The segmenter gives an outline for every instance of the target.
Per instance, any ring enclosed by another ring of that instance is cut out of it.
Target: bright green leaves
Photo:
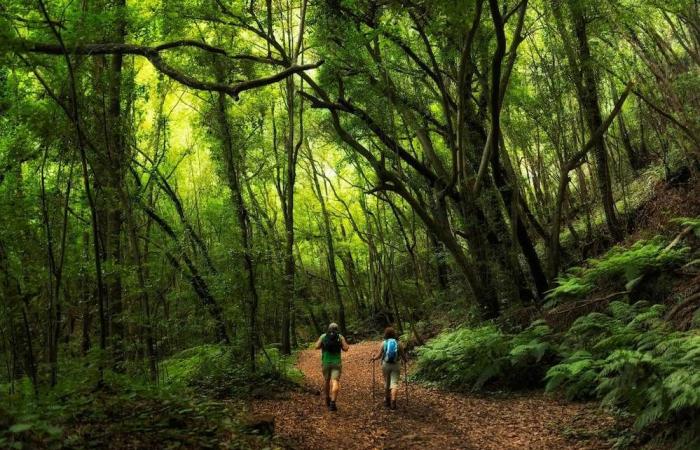
[[[558,278],[558,286],[550,291],[546,296],[551,306],[568,299],[585,297],[597,288],[611,287],[618,290],[628,290],[631,283],[637,283],[640,277],[653,272],[676,266],[687,259],[688,248],[676,248],[665,251],[666,243],[662,238],[655,238],[647,241],[643,240],[635,242],[630,248],[615,247],[599,258],[589,259],[585,267],[574,267]]]
[[[697,372],[700,367],[700,337],[694,330],[684,333],[672,331],[662,319],[664,308],[660,305],[649,306],[642,302],[631,305],[621,302],[613,302],[605,313],[593,313],[579,318],[565,335],[561,350],[565,358],[546,373],[547,391],[563,390],[569,399],[601,398],[604,405],[624,408],[635,416],[635,428],[640,431],[665,422],[674,423],[677,431],[681,431],[678,442],[696,442],[700,437],[694,430],[698,429],[697,414],[700,409],[700,377]],[[683,432],[684,426],[689,431]]]
[[[535,322],[527,329],[517,335],[506,335],[495,326],[489,325],[478,328],[460,328],[453,331],[444,332],[419,350],[417,378],[457,390],[480,390],[486,386],[511,389],[531,387],[542,382],[542,367],[547,367],[556,353],[551,341],[551,329],[542,322]]]

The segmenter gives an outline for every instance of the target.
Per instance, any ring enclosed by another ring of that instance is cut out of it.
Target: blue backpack
[[[398,355],[398,340],[391,338],[385,341],[384,346],[384,361],[390,363],[396,362]]]

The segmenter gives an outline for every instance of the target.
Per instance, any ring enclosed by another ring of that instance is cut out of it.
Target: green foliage
[[[585,351],[577,351],[566,358],[564,362],[551,368],[546,374],[547,384],[547,390],[551,391],[563,385],[566,389],[566,394],[569,399],[575,399],[585,397],[592,394],[593,387],[592,383],[597,373],[597,367],[589,352]]]
[[[592,383],[603,369],[603,362],[609,355],[618,350],[626,350],[658,341],[665,326],[661,318],[663,308],[659,305],[649,306],[644,301],[632,305],[622,302],[613,302],[609,305],[607,313],[592,313],[577,319],[567,332],[560,347],[562,353],[566,356],[562,363],[551,368],[547,374],[547,390],[553,390],[559,388],[564,388],[569,398],[574,399],[588,398],[595,395],[595,387]]]
[[[547,391],[563,390],[569,399],[600,398],[604,405],[622,408],[635,416],[634,428],[638,431],[649,430],[662,424],[673,424],[672,432],[682,448],[690,444],[697,446],[700,440],[700,418],[700,335],[695,331],[683,333],[672,331],[662,318],[664,308],[660,305],[649,305],[641,301],[633,305],[621,302],[612,302],[606,313],[592,313],[577,320],[568,331],[560,348],[566,358],[547,372]]]
[[[627,412],[635,418],[633,429],[653,434],[664,425],[669,436],[683,449],[698,445],[700,422],[700,335],[697,331],[683,332],[674,331],[663,319],[664,307],[643,302],[632,304],[618,301],[611,303],[604,313],[595,312],[579,318],[562,336],[555,336],[545,323],[538,321],[519,334],[507,335],[492,324],[476,328],[460,328],[444,332],[418,350],[416,378],[455,390],[480,390],[487,386],[511,389],[534,387],[545,381],[547,391],[563,391],[570,400],[600,399],[604,405]]]
[[[271,395],[289,385],[301,381],[301,373],[291,365],[290,358],[282,356],[277,349],[272,348],[260,353],[256,362],[257,372],[251,372],[249,365],[241,362],[240,358],[231,347],[211,344],[195,347],[182,351],[163,362],[164,382],[173,387],[189,387],[201,394],[221,399]]]
[[[155,385],[130,375],[105,370],[103,386],[97,388],[96,370],[92,367],[99,359],[99,352],[92,352],[85,358],[72,360],[61,368],[64,375],[52,390],[41,390],[36,398],[30,381],[25,377],[14,384],[15,395],[9,397],[0,410],[0,448],[168,448],[181,445],[187,448],[239,448],[260,447],[247,442],[259,438],[245,435],[240,424],[239,415],[244,414],[244,398],[254,395],[269,395],[289,388],[287,376],[260,359],[258,372],[253,374],[229,346],[203,345],[185,350],[164,361],[159,367],[162,382]],[[2,391],[7,392],[8,385],[1,385]]]
[[[691,227],[693,231],[696,236],[700,237],[700,217],[693,218],[687,217],[679,217],[681,218],[676,218],[671,221],[677,223],[683,227]]]
[[[418,350],[418,366],[416,378],[456,390],[480,390],[487,384],[512,389],[537,386],[542,381],[543,371],[556,357],[555,348],[549,340],[552,330],[542,322],[535,322],[528,329],[514,336],[506,335],[493,325],[489,325],[478,328],[462,328],[442,333]]]
[[[636,418],[634,425],[636,430],[642,430],[661,424],[673,424],[675,432],[679,432],[678,441],[678,448],[697,448],[700,443],[700,356],[700,335],[675,333],[668,336],[647,350],[615,350],[604,361],[601,372],[596,380],[598,384],[596,392],[606,405],[621,406],[633,413]]]
[[[162,363],[163,376],[166,383],[171,384],[175,384],[179,383],[187,385],[193,383],[202,376],[203,372],[223,370],[224,366],[231,364],[230,353],[226,347],[219,345],[210,344],[189,348],[172,356]]]
[[[39,447],[59,447],[62,442],[63,429],[54,425],[45,419],[37,415],[27,415],[22,417],[20,421],[7,411],[0,409],[0,448],[17,449]]]
[[[584,297],[592,292],[595,288],[604,286],[620,289],[626,288],[633,281],[646,274],[675,266],[685,261],[689,249],[681,247],[665,251],[666,243],[662,238],[658,237],[650,240],[641,240],[634,243],[631,247],[627,248],[616,246],[601,257],[589,259],[585,267],[574,267],[557,279],[559,285],[547,293],[548,306],[552,306],[563,300]]]
[[[540,364],[549,359],[557,352],[556,347],[551,340],[552,336],[552,329],[543,321],[537,321],[532,324],[527,329],[511,338],[510,343],[511,349],[508,356],[513,367],[526,367]]]
[[[501,363],[509,351],[507,339],[495,326],[490,325],[474,329],[462,328],[442,333],[418,350],[418,356],[416,378],[431,381],[456,390],[477,389],[483,386],[485,382],[502,372]]]
[[[258,355],[258,370],[261,376],[271,378],[269,379],[285,378],[289,381],[295,383],[299,383],[303,382],[303,373],[295,366],[296,360],[296,354],[290,355],[283,355],[278,348],[270,347],[262,351]]]

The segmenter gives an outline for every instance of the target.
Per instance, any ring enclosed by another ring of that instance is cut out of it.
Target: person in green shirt
[[[328,328],[327,333],[322,334],[317,341],[315,345],[315,349],[321,349],[321,354],[322,370],[324,378],[324,389],[326,400],[326,405],[330,411],[337,411],[336,401],[340,385],[339,380],[342,370],[341,351],[347,352],[349,347],[344,337],[340,334],[338,325],[332,322]]]

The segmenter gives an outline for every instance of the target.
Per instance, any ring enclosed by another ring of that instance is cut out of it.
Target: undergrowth
[[[475,328],[462,327],[445,331],[419,349],[415,377],[419,380],[455,390],[518,389],[545,385],[548,392],[561,392],[571,400],[598,400],[611,410],[633,417],[633,434],[624,434],[617,443],[622,447],[631,440],[671,440],[678,449],[700,448],[700,331],[696,328],[683,332],[675,330],[664,319],[666,306],[647,302],[614,301],[602,312],[594,312],[580,317],[564,332],[554,334],[544,321],[538,321],[519,334],[509,334],[491,323]],[[564,300],[584,298],[596,290],[629,290],[630,283],[652,272],[663,272],[687,263],[690,253],[686,246],[666,250],[668,244],[661,238],[637,242],[629,248],[615,247],[602,257],[589,260],[584,266],[571,269],[548,295],[550,306]],[[680,226],[690,227],[700,236],[700,219],[678,219]]]
[[[171,357],[162,364],[163,384],[174,387],[178,386],[189,388],[200,394],[219,399],[254,396],[258,397],[265,396],[267,392],[271,394],[299,380],[301,376],[287,358],[282,357],[276,349],[269,349],[259,354],[256,363],[256,371],[252,372],[248,364],[239,362],[240,357],[229,347],[218,345],[204,345],[184,350]]]
[[[665,250],[667,243],[663,238],[659,237],[649,240],[640,240],[628,248],[618,246],[614,247],[601,257],[589,259],[584,267],[573,267],[557,279],[557,286],[548,292],[546,298],[547,302],[546,306],[551,307],[563,301],[578,298],[584,298],[596,289],[605,288],[619,290],[628,290],[632,283],[640,277],[653,272],[670,269],[681,264],[687,258],[688,248],[682,247]]]
[[[552,329],[543,323],[537,322],[517,335],[506,335],[493,325],[488,325],[474,329],[465,327],[442,333],[418,350],[417,370],[414,376],[420,380],[432,382],[454,390],[478,390],[487,385],[493,387],[536,387],[542,380],[542,368],[555,359],[554,349],[548,341]]]
[[[519,334],[507,335],[492,324],[476,328],[462,328],[446,331],[418,350],[416,379],[458,391],[499,388],[511,390],[541,386],[545,383],[548,391],[561,391],[571,400],[601,399],[603,405],[631,414],[635,418],[633,430],[658,438],[672,438],[680,449],[700,447],[700,332],[693,330],[686,332],[673,331],[663,319],[664,306],[638,302],[632,305],[620,301],[611,303],[604,313],[597,312],[581,317],[562,335],[554,335],[546,324],[538,322]]]
[[[676,440],[677,448],[700,448],[700,333],[696,330],[685,332],[673,331],[662,318],[665,308],[661,305],[651,305],[641,302],[631,305],[621,302],[613,302],[605,313],[592,313],[578,319],[567,332],[559,349],[565,360],[549,369],[546,376],[548,391],[561,390],[571,399],[600,399],[605,406],[621,408],[635,416],[634,431],[645,431],[660,437],[671,437]]]
[[[159,383],[153,384],[134,376],[105,370],[103,385],[98,389],[96,364],[99,358],[92,354],[83,360],[73,360],[70,365],[62,367],[58,385],[51,389],[40,388],[38,397],[34,395],[32,385],[25,377],[13,386],[14,394],[2,395],[3,405],[0,409],[0,448],[209,448],[263,448],[269,438],[252,435],[241,424],[245,413],[244,402],[245,398],[270,396],[287,389],[300,375],[288,367],[292,364],[273,349],[260,354],[255,373],[251,372],[248,365],[229,347],[217,345],[204,345],[184,350],[159,364]],[[0,386],[5,393],[9,386]]]

